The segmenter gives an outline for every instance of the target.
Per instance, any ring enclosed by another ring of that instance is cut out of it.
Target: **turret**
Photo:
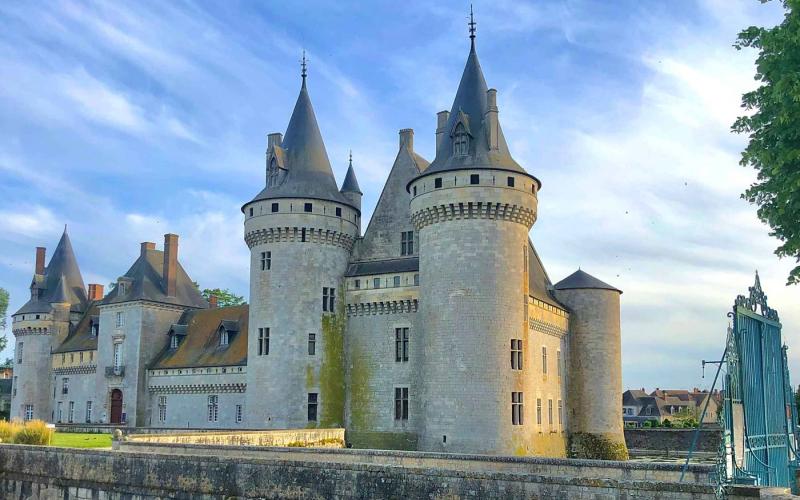
[[[352,151],[350,154],[348,169],[340,191],[351,203],[355,207],[360,211],[361,207],[361,201],[363,193],[362,193],[358,184],[352,162]]]
[[[311,426],[338,427],[344,425],[344,345],[343,278],[355,239],[359,234],[361,194],[351,168],[340,192],[333,174],[307,89],[304,61],[301,89],[285,134],[270,134],[267,158],[267,185],[255,198],[243,206],[246,242],[251,251],[248,356],[246,406],[249,426],[261,428],[303,428]]]
[[[620,412],[622,388],[621,359],[620,300],[622,292],[583,271],[579,270],[553,286],[557,299],[568,307],[570,312],[569,321],[570,334],[569,379],[567,406],[570,438],[570,455],[576,458],[616,460],[625,460],[628,456],[623,430],[623,422]]]
[[[542,429],[534,424],[534,378],[530,373],[509,364],[511,350],[521,345],[526,352],[531,352],[526,314],[527,292],[528,233],[536,219],[539,182],[512,159],[498,122],[495,91],[488,89],[475,51],[474,32],[466,65],[450,112],[438,113],[436,159],[428,167],[408,183],[412,218],[419,236],[420,324],[424,330],[420,379],[421,383],[419,440],[420,449],[430,451],[469,452],[496,454],[535,454],[534,439]],[[534,363],[526,362],[529,371]]]

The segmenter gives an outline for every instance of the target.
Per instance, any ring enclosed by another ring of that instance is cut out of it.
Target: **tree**
[[[246,303],[243,296],[239,296],[234,294],[228,289],[221,290],[223,289],[215,288],[217,289],[203,289],[201,293],[206,300],[209,300],[211,295],[217,296],[218,306],[221,307],[225,307],[241,305]]]
[[[782,0],[786,13],[782,23],[772,28],[751,26],[740,32],[734,45],[735,49],[752,48],[758,50],[755,79],[762,83],[760,87],[742,96],[742,107],[749,113],[736,119],[732,131],[741,134],[748,134],[749,142],[741,157],[740,165],[753,167],[757,172],[757,181],[742,194],[743,198],[758,206],[758,218],[771,228],[770,235],[778,238],[781,243],[775,251],[776,256],[795,258],[798,263],[788,276],[787,285],[800,283],[800,0]]]
[[[9,303],[9,294],[4,288],[0,287],[0,331],[3,332],[0,336],[0,351],[6,348],[7,342],[7,338],[4,332],[6,328],[7,326],[7,321],[6,316]]]

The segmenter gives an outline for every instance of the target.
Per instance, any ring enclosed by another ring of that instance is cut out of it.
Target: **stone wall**
[[[308,460],[239,458],[234,459],[215,455],[180,455],[166,452],[161,454],[49,448],[14,445],[0,445],[0,493],[6,498],[26,499],[75,498],[137,498],[148,499],[187,498],[208,499],[233,496],[243,498],[568,498],[704,500],[715,499],[713,487],[708,484],[683,484],[642,479],[586,477],[492,470],[460,471],[434,467],[405,467],[368,463],[327,463],[324,468],[310,455]]]
[[[695,433],[695,429],[628,429],[624,431],[626,443],[629,449],[653,451],[659,453],[666,453],[689,450]],[[720,428],[716,428],[701,429],[695,451],[717,453],[722,436]]]
[[[247,431],[226,431],[186,432],[147,434],[129,434],[120,445],[123,449],[132,447],[136,450],[135,445],[151,443],[170,444],[225,445],[236,446],[237,451],[239,446],[268,446],[299,447],[312,446],[343,447],[345,440],[345,429],[303,429],[281,430]]]

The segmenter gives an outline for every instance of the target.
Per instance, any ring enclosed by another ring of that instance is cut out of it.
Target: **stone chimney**
[[[218,307],[218,298],[217,296],[212,294],[213,295],[210,295],[208,300],[209,304],[209,307],[213,309]]]
[[[142,242],[141,245],[140,250],[140,254],[141,256],[145,256],[147,251],[150,250],[155,250],[155,243],[149,242]]]
[[[163,276],[165,292],[168,297],[176,297],[176,285],[178,257],[178,235],[169,233],[164,235],[163,268]]]
[[[414,133],[413,129],[408,128],[399,130],[399,144],[400,148],[405,147],[410,151],[414,151]]]
[[[35,274],[40,275],[44,274],[45,267],[45,263],[46,247],[36,247],[36,255],[35,270]]]
[[[447,132],[446,127],[447,123],[449,119],[450,112],[446,110],[437,113],[436,145],[437,155],[440,146]]]
[[[88,299],[91,301],[98,301],[103,298],[104,286],[101,284],[91,284],[91,282],[88,286]]]
[[[280,146],[282,142],[282,133],[269,133],[268,136],[268,140],[267,151],[271,150],[276,146]]]
[[[488,109],[485,117],[487,141],[490,150],[497,150],[499,147],[499,129],[498,110],[496,101],[497,89],[487,89],[487,105]]]

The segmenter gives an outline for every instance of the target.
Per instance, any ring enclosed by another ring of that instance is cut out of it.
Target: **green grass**
[[[70,433],[56,432],[53,436],[51,446],[61,447],[82,448],[94,448],[111,447],[112,438],[111,434],[85,433]]]

